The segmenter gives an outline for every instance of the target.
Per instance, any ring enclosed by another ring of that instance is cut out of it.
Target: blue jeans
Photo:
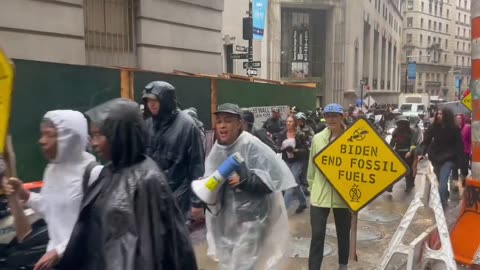
[[[449,177],[452,171],[456,166],[455,165],[452,161],[447,161],[440,165],[438,165],[434,166],[434,171],[437,177],[439,184],[439,190],[441,201],[443,205],[446,205],[448,201],[449,192],[448,191],[448,183]]]
[[[302,189],[300,184],[301,182],[301,178],[304,168],[306,164],[302,161],[295,161],[293,162],[287,162],[287,164],[291,171],[298,185],[287,190],[286,191],[284,195],[285,204],[287,209],[288,209],[291,204],[292,200],[296,199],[300,202],[300,206],[306,206],[307,202],[306,197]]]
[[[301,187],[302,186],[297,185],[297,186],[291,188],[287,190],[286,191],[284,196],[285,204],[286,208],[288,209],[294,199],[297,199],[299,202],[299,206],[306,206],[307,204],[306,196],[305,195]]]

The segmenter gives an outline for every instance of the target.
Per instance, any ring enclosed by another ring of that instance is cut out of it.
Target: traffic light
[[[253,21],[252,17],[247,17],[243,18],[243,39],[245,40],[249,40],[253,38]]]

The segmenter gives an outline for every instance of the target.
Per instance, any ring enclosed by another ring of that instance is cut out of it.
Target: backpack
[[[87,192],[91,175],[92,170],[97,166],[102,165],[94,160],[93,162],[89,163],[86,168],[83,176],[82,185],[82,189],[84,195]]]

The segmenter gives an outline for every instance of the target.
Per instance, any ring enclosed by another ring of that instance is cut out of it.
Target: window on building
[[[459,56],[456,56],[456,65],[460,64],[459,63]]]
[[[446,12],[446,16],[448,19],[449,15],[449,9],[447,9]]]
[[[449,74],[444,74],[443,77],[444,77],[443,80],[443,85],[446,86],[447,85],[448,75]]]
[[[101,0],[83,0],[83,9],[85,20],[84,26],[85,36],[85,45],[87,64],[126,66],[136,66],[135,53],[136,43],[135,36],[137,8],[137,0],[121,0],[117,1]]]
[[[430,2],[429,5],[429,13],[432,14],[432,2]]]
[[[465,57],[462,57],[462,66],[465,66]]]
[[[421,2],[421,10],[423,13],[424,9],[424,2]]]
[[[431,37],[429,35],[427,39],[428,40],[427,43],[427,45],[430,45],[431,41]]]
[[[406,34],[407,43],[411,43],[412,41],[412,34]]]
[[[409,57],[412,55],[412,51],[413,50],[409,49],[407,50],[406,51],[406,56]]]
[[[430,73],[426,73],[426,81],[430,81]]]
[[[447,63],[447,54],[444,54],[444,63]]]
[[[457,41],[457,47],[456,48],[458,52],[459,49],[459,41]]]
[[[439,23],[439,30],[441,33],[442,29],[442,23]]]
[[[422,85],[422,77],[423,73],[419,72],[418,75],[418,80],[417,78],[418,84],[418,85]]]
[[[430,31],[431,27],[431,20],[429,20],[428,23],[428,28]]]
[[[326,25],[326,12],[321,10],[301,10],[284,7],[281,7],[281,78],[287,78],[298,79],[319,78],[324,76],[325,72],[325,59],[326,55],[324,42],[327,30]]]
[[[458,1],[458,6],[461,7],[461,0]]]
[[[436,44],[436,37],[433,37],[433,44]]]
[[[437,14],[437,9],[438,11],[437,7],[437,4],[435,4],[434,13],[436,16]]]
[[[467,9],[468,9],[467,0],[465,0],[464,3],[464,8]]]
[[[407,20],[407,27],[412,27],[413,25],[413,18],[412,17],[408,17]]]
[[[448,49],[448,40],[445,40],[445,49]]]
[[[423,36],[421,33],[419,36],[419,41],[421,47],[423,44]]]
[[[463,32],[463,36],[466,37],[466,29],[464,27]]]
[[[413,10],[413,0],[408,0],[407,5],[408,10]]]
[[[465,51],[465,42],[463,42],[463,51]]]
[[[467,21],[467,17],[468,16],[464,15],[464,22],[466,25]]]
[[[441,38],[438,38],[438,43],[440,47],[441,45]]]
[[[470,52],[471,49],[470,44],[469,42],[468,44],[468,51]]]
[[[436,76],[436,81],[439,82],[440,82],[440,73],[437,73]]]
[[[461,28],[457,27],[457,36],[460,36],[460,29]]]
[[[434,21],[434,31],[436,31],[437,25],[436,21],[435,23]]]
[[[420,27],[423,28],[423,24],[424,20],[425,19],[421,18],[420,23]]]
[[[440,6],[440,13],[439,11],[440,14],[438,15],[443,16],[443,8],[444,7]]]

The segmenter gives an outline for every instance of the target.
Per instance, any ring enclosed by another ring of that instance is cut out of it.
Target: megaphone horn
[[[237,152],[227,158],[214,173],[210,176],[202,179],[196,180],[191,182],[191,187],[193,191],[197,197],[208,205],[212,205],[216,203],[219,190],[222,186],[227,178],[235,171],[239,168],[244,161],[243,157]]]

